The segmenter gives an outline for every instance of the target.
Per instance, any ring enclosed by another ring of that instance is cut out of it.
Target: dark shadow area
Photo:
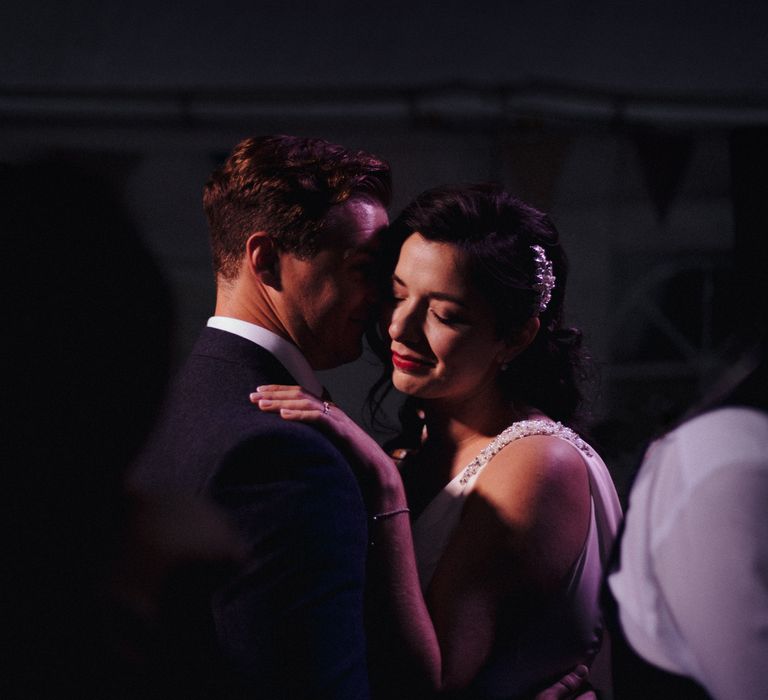
[[[123,477],[147,435],[164,392],[169,367],[173,316],[167,282],[140,240],[124,205],[104,178],[83,167],[82,160],[54,159],[0,167],[0,241],[6,333],[3,396],[6,405],[3,444],[4,496],[6,519],[6,584],[3,588],[5,669],[2,682],[4,697],[148,697],[186,690],[193,697],[204,694],[214,658],[196,644],[200,627],[207,625],[207,611],[200,607],[199,591],[219,575],[232,554],[228,530],[207,507],[182,500],[165,516],[168,505],[124,490]]]

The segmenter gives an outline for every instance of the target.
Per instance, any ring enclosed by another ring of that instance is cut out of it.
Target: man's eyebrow
[[[379,246],[374,243],[366,243],[363,245],[357,246],[353,246],[349,248],[345,248],[342,256],[345,260],[355,256],[362,256],[370,258],[378,257],[379,251]]]
[[[469,308],[464,300],[448,293],[433,291],[428,294],[429,298],[434,299],[451,302],[465,309]],[[392,274],[392,282],[403,287],[408,287],[396,274]]]
[[[353,247],[345,249],[342,254],[343,258],[346,259],[357,256],[372,258],[377,256],[377,248],[373,246],[367,245],[368,246]]]

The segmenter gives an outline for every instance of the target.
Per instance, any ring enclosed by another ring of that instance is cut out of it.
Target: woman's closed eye
[[[396,305],[406,300],[407,295],[399,285],[396,285],[390,292],[389,298],[392,303]]]
[[[430,309],[430,312],[437,321],[442,324],[448,326],[454,326],[466,323],[466,321],[459,315],[443,311],[438,311],[434,309]]]

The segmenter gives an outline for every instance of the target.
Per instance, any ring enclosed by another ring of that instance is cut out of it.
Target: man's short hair
[[[235,279],[248,237],[256,231],[267,231],[281,251],[306,259],[314,256],[322,246],[322,234],[327,215],[332,207],[353,199],[366,199],[388,207],[391,197],[391,175],[388,163],[375,155],[362,151],[353,151],[321,139],[279,135],[245,139],[239,143],[221,167],[213,172],[204,189],[203,202],[210,230],[214,272],[225,279]]]

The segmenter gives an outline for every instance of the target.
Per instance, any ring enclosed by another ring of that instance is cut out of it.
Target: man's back
[[[362,609],[366,538],[365,513],[358,488],[348,464],[332,444],[315,429],[260,412],[251,405],[247,394],[264,383],[296,383],[282,365],[270,354],[252,342],[223,331],[206,328],[179,375],[155,435],[137,468],[137,482],[144,487],[162,490],[183,490],[208,494],[232,518],[244,536],[249,549],[247,563],[238,576],[216,592],[211,605],[218,644],[231,668],[232,694],[249,693],[258,697],[366,698],[367,694]]]

